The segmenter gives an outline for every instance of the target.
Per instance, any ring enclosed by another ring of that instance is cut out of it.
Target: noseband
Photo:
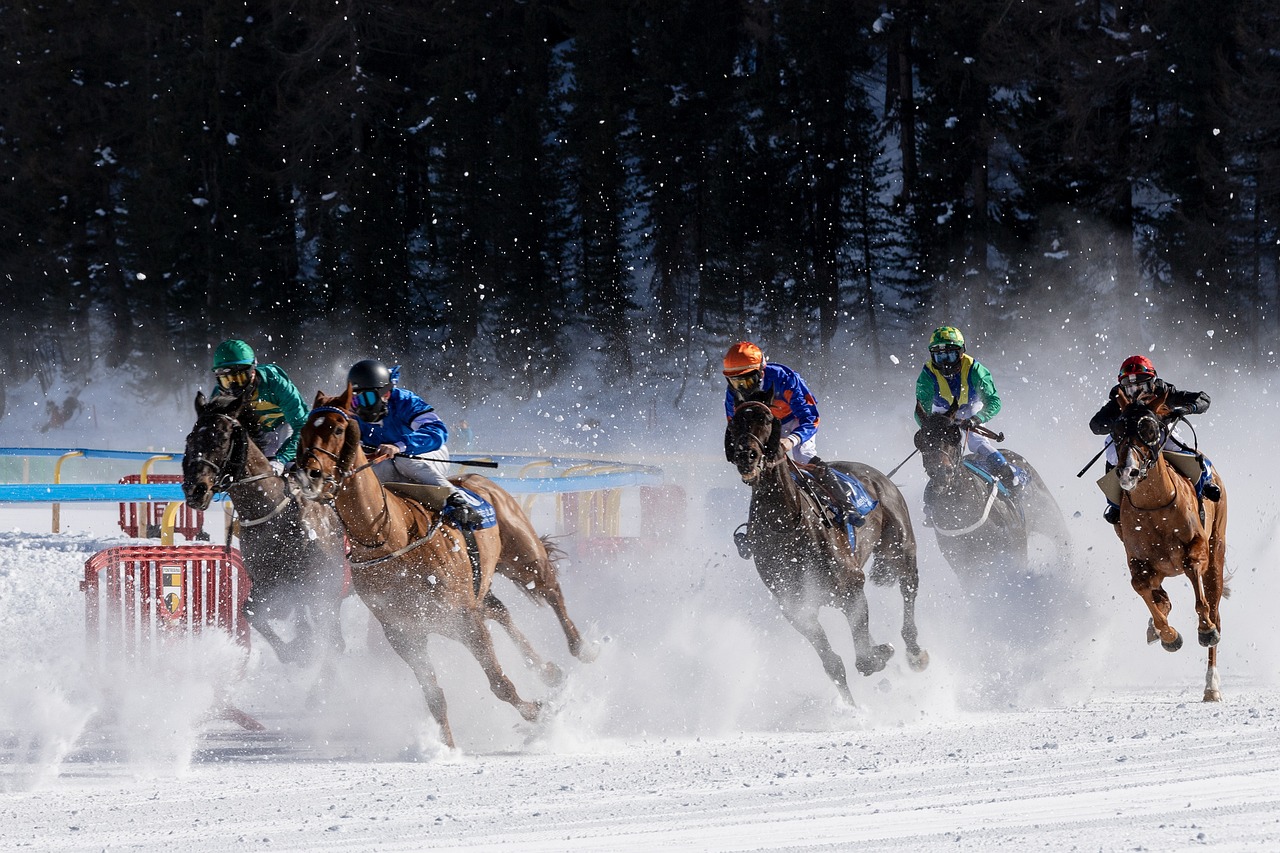
[[[1159,458],[1160,449],[1167,441],[1171,428],[1152,413],[1148,412],[1135,419],[1122,418],[1112,433],[1112,439],[1116,447],[1117,461],[1120,465],[1124,465],[1132,449],[1136,446],[1144,448],[1146,452],[1137,467],[1137,480],[1144,479]],[[1156,424],[1155,438],[1151,441],[1144,440],[1141,435],[1141,425],[1149,419]]]

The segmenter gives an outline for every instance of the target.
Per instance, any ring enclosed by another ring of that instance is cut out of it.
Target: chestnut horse
[[[839,607],[848,622],[854,639],[857,670],[866,676],[882,670],[895,649],[889,644],[876,645],[871,639],[864,567],[874,555],[870,579],[880,586],[897,581],[904,605],[902,634],[911,668],[919,672],[928,665],[929,655],[918,645],[915,606],[919,582],[915,542],[906,502],[897,487],[882,473],[862,462],[831,462],[831,468],[856,477],[879,503],[857,531],[855,552],[840,524],[828,526],[823,509],[797,484],[797,467],[780,447],[781,425],[769,406],[773,395],[758,393],[739,400],[725,434],[726,456],[752,491],[747,537],[759,576],[773,594],[786,618],[815,649],[828,676],[846,703],[853,704],[843,661],[832,647],[819,621],[820,605]]]
[[[187,437],[183,461],[183,492],[189,507],[206,511],[215,493],[226,492],[239,518],[239,534],[244,565],[253,585],[243,611],[248,622],[266,639],[282,662],[306,664],[315,657],[326,658],[343,650],[339,613],[346,564],[344,535],[332,509],[299,498],[273,469],[254,441],[259,429],[256,412],[242,396],[216,395],[208,401],[202,392],[195,397],[196,423]],[[284,620],[292,615],[297,629],[294,640],[285,642],[271,626],[268,618]]]
[[[302,432],[295,472],[308,498],[332,501],[352,543],[352,581],[356,591],[382,627],[391,646],[413,670],[446,746],[455,747],[444,698],[428,652],[427,635],[434,633],[454,639],[468,649],[484,670],[494,695],[512,705],[527,722],[539,721],[543,705],[522,699],[498,661],[485,619],[500,623],[520,649],[523,657],[549,686],[563,681],[561,668],[542,659],[512,621],[510,613],[490,588],[496,571],[514,580],[533,600],[548,603],[556,610],[573,655],[586,662],[595,657],[595,647],[584,642],[567,614],[555,570],[556,550],[537,534],[514,498],[490,479],[472,474],[454,480],[492,504],[499,524],[474,531],[478,565],[473,569],[463,532],[443,519],[440,511],[384,488],[373,471],[362,447],[359,423],[351,413],[351,388],[335,398],[319,394]]]
[[[983,476],[965,456],[963,431],[947,412],[926,413],[917,405],[920,427],[913,438],[928,478],[924,494],[926,525],[933,527],[940,551],[961,581],[969,588],[1003,574],[1026,570],[1029,562],[1029,533],[1039,532],[1052,541],[1055,562],[1063,566],[1070,560],[1070,538],[1061,511],[1039,474],[1020,454],[1002,447],[1005,458],[1025,471],[1028,478],[1017,498],[1004,495],[994,476]],[[976,427],[1000,441],[1004,437]]]
[[[1227,493],[1215,469],[1213,477],[1223,492],[1218,502],[1200,501],[1194,486],[1167,461],[1161,451],[1170,433],[1164,401],[1156,401],[1152,407],[1137,401],[1127,404],[1111,430],[1118,461],[1115,471],[1121,488],[1120,521],[1115,527],[1125,549],[1133,588],[1149,608],[1148,644],[1159,640],[1166,651],[1178,651],[1184,640],[1168,621],[1172,601],[1162,586],[1164,579],[1184,574],[1190,582],[1195,598],[1199,644],[1209,648],[1203,701],[1220,701],[1221,694],[1217,663],[1217,645],[1220,639],[1219,603],[1226,594],[1224,572],[1226,548]]]

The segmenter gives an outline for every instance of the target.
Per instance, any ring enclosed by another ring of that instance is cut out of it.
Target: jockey
[[[381,482],[416,483],[447,488],[449,493],[445,503],[446,515],[459,526],[467,527],[481,522],[481,515],[471,505],[462,491],[444,476],[449,455],[447,444],[448,429],[429,404],[412,392],[398,387],[399,366],[388,367],[377,359],[365,359],[354,364],[349,370],[347,381],[352,390],[352,403],[364,445],[377,448],[369,454],[373,471]],[[422,454],[431,454],[431,459],[413,458]]]
[[[263,427],[257,443],[277,474],[294,461],[301,430],[306,421],[308,410],[299,391],[282,368],[274,364],[257,364],[253,349],[242,340],[228,339],[219,344],[214,353],[212,370],[218,386],[217,393],[247,397]]]
[[[767,362],[761,350],[756,344],[744,341],[732,345],[723,359],[723,371],[728,383],[725,399],[726,416],[731,421],[738,402],[734,392],[743,397],[762,391],[772,394],[771,411],[780,423],[782,435],[780,448],[797,462],[812,465],[811,472],[854,527],[861,527],[866,519],[853,505],[838,479],[825,462],[816,456],[816,436],[819,424],[819,414],[816,401],[802,377],[797,372],[781,364]]]
[[[1094,434],[1109,436],[1125,405],[1134,401],[1149,403],[1162,397],[1169,408],[1167,416],[1174,419],[1189,414],[1205,413],[1211,404],[1207,393],[1200,391],[1182,391],[1158,377],[1153,363],[1145,356],[1133,355],[1123,361],[1115,386],[1111,389],[1108,402],[1091,418],[1090,429]],[[1211,464],[1202,454],[1197,464],[1200,469],[1199,492],[1205,499],[1216,502],[1221,496],[1221,489],[1212,481]],[[1170,430],[1162,451],[1167,455],[1186,456],[1189,449],[1177,434],[1176,428]],[[1120,506],[1109,495],[1103,518],[1114,525],[1120,521]],[[1108,473],[1119,463],[1114,445],[1109,437],[1106,446],[1106,468]],[[1179,467],[1183,474],[1188,472]],[[1195,482],[1195,476],[1188,476]]]
[[[1014,496],[1018,495],[1026,481],[1026,474],[1008,461],[990,438],[975,431],[971,428],[988,422],[1000,412],[1002,405],[990,371],[966,352],[963,335],[956,327],[942,326],[933,332],[929,342],[930,359],[923,367],[917,380],[916,397],[919,407],[915,415],[917,423],[921,423],[920,411],[935,413],[949,413],[965,432],[968,451],[979,457],[985,467],[1005,485]]]

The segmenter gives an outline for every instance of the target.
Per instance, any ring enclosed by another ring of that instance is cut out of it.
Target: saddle
[[[480,588],[482,575],[478,547],[475,536],[475,530],[493,527],[496,523],[496,514],[492,505],[472,491],[459,487],[467,501],[480,515],[482,520],[478,524],[470,525],[454,524],[461,532],[466,543],[469,562],[472,570],[474,591],[478,594]],[[406,498],[417,501],[433,511],[439,513],[442,518],[448,518],[449,510],[444,503],[452,491],[449,487],[410,483],[388,482],[383,484],[387,490]]]
[[[856,549],[856,530],[870,512],[879,506],[879,502],[868,493],[865,487],[856,477],[824,465],[825,470],[831,473],[833,481],[842,489],[846,501],[859,514],[858,518],[848,517],[841,504],[827,494],[827,484],[815,472],[816,465],[811,464],[796,464],[794,475],[800,490],[817,510],[828,528],[843,527],[848,537],[851,549]]]

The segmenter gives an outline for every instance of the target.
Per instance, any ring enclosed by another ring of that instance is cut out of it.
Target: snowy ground
[[[551,616],[508,590],[503,596],[536,645],[570,672],[551,721],[533,731],[490,693],[476,665],[462,650],[442,641],[433,646],[459,750],[443,750],[409,671],[386,647],[357,600],[343,604],[348,651],[331,679],[281,664],[256,635],[246,666],[232,644],[210,636],[169,661],[90,667],[84,653],[83,596],[77,586],[89,555],[124,541],[114,529],[115,508],[63,507],[63,533],[50,534],[48,507],[0,507],[0,849],[81,850],[351,849],[688,850],[1268,850],[1280,848],[1280,680],[1269,600],[1277,593],[1273,471],[1253,460],[1249,425],[1276,413],[1247,410],[1243,392],[1231,420],[1202,419],[1231,494],[1231,598],[1223,604],[1222,704],[1202,704],[1204,650],[1196,646],[1189,588],[1173,580],[1174,623],[1190,640],[1176,655],[1145,645],[1146,610],[1130,589],[1119,543],[1099,518],[1101,503],[1089,480],[1073,476],[1099,445],[1078,428],[1089,413],[1073,412],[1065,427],[1009,416],[1010,435],[1060,435],[1055,451],[1012,440],[1054,485],[1076,541],[1076,561],[1017,581],[999,601],[968,598],[922,527],[919,625],[933,662],[925,673],[911,673],[898,655],[883,673],[853,682],[858,709],[840,707],[811,650],[780,617],[750,564],[733,555],[727,533],[745,513],[745,490],[720,458],[638,459],[677,472],[689,495],[687,536],[612,560],[584,559],[561,566],[571,614],[604,651],[592,665],[572,661]],[[909,424],[852,440],[858,419],[837,409],[829,440],[888,470],[910,451]],[[899,647],[900,600],[891,588],[871,591],[873,633]],[[220,689],[268,727],[257,735],[208,717]],[[546,690],[521,667],[513,646],[498,637],[498,651],[524,697],[545,698]],[[835,613],[823,617],[838,652],[853,659],[847,629]],[[896,477],[915,508],[924,475],[912,464]],[[695,446],[716,448],[720,426],[713,412]],[[71,445],[124,448],[131,442],[87,437]]]

